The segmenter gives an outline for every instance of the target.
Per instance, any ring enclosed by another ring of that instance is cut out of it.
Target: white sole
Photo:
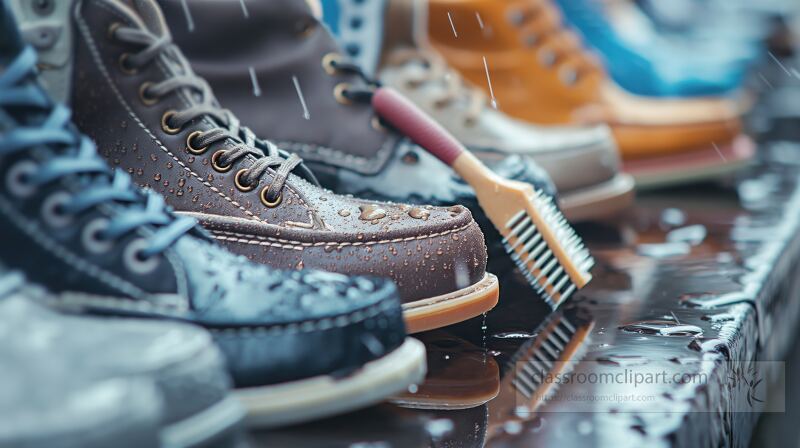
[[[276,385],[239,389],[233,393],[239,399],[248,411],[245,421],[251,427],[271,427],[304,422],[358,409],[380,402],[393,395],[405,390],[411,385],[423,381],[426,371],[425,347],[420,341],[407,337],[405,342],[398,348],[383,357],[368,363],[352,374],[343,378],[334,378],[330,376],[320,376]]]
[[[185,419],[162,428],[159,434],[162,448],[186,448],[201,445],[235,428],[244,418],[245,412],[240,402],[234,396],[230,395],[223,400],[211,407],[199,413]]]

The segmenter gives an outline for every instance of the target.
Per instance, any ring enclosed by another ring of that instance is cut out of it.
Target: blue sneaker
[[[686,46],[672,45],[664,41],[656,41],[645,49],[632,45],[615,30],[602,7],[594,0],[555,0],[563,11],[566,21],[584,36],[587,43],[604,57],[609,74],[620,86],[632,93],[641,95],[665,97],[712,96],[730,93],[739,88],[744,80],[749,59],[717,54],[691,54],[686,52]]]

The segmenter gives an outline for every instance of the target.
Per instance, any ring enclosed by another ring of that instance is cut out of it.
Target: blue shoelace
[[[70,123],[70,110],[62,105],[55,105],[35,80],[36,52],[27,46],[0,76],[0,108],[19,108],[49,113],[42,123],[32,126],[23,124],[0,136],[0,155],[6,156],[39,147],[53,148],[53,156],[41,163],[36,173],[26,180],[38,187],[72,175],[88,179],[88,184],[73,194],[72,198],[61,211],[68,214],[77,214],[103,204],[113,204],[117,206],[115,215],[110,219],[108,228],[100,234],[102,238],[116,239],[142,226],[152,226],[154,232],[147,239],[149,245],[140,253],[144,258],[161,253],[196,225],[196,220],[186,217],[177,217],[168,212],[162,197],[152,192],[137,190],[127,174],[118,170],[113,172],[97,153],[93,142],[78,132]]]

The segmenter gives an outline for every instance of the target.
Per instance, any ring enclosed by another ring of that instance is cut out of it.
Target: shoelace
[[[410,87],[415,88],[425,85],[435,84],[442,87],[442,94],[438,97],[431,99],[434,105],[441,108],[463,99],[467,106],[464,111],[464,121],[469,125],[474,124],[488,103],[486,98],[479,89],[468,87],[457,73],[449,69],[445,61],[439,56],[433,52],[412,48],[402,48],[393,51],[388,58],[389,64],[395,66],[402,66],[414,62],[420,63],[424,70],[424,74],[420,76],[406,74],[404,82],[408,83]]]
[[[529,47],[538,49],[540,63],[546,67],[561,67],[562,81],[568,85],[575,85],[587,74],[601,70],[601,65],[589,52],[585,51],[578,36],[564,26],[559,12],[553,5],[541,0],[528,0],[509,13],[509,21],[524,33],[524,41]]]
[[[0,108],[21,108],[40,111],[48,115],[42,123],[29,126],[23,123],[0,136],[0,155],[10,155],[39,147],[47,147],[53,149],[53,155],[42,162],[34,173],[25,178],[35,188],[70,176],[81,176],[89,182],[78,191],[71,194],[71,199],[62,206],[60,212],[74,215],[103,204],[113,203],[119,206],[115,215],[110,218],[108,227],[98,235],[103,239],[114,240],[142,226],[150,225],[155,231],[145,239],[150,243],[139,254],[145,258],[161,253],[197,224],[193,218],[177,217],[167,212],[163,198],[155,193],[137,190],[126,173],[119,171],[113,172],[98,155],[94,143],[71,126],[69,109],[61,105],[54,105],[46,94],[35,81],[36,52],[28,46],[0,75]]]
[[[125,59],[125,64],[131,69],[140,68],[154,61],[157,57],[164,55],[176,64],[180,73],[160,82],[149,84],[142,93],[155,100],[169,94],[187,90],[198,99],[195,104],[181,111],[174,111],[165,117],[165,124],[173,128],[180,130],[192,121],[207,118],[211,119],[218,127],[209,131],[201,133],[192,139],[193,146],[202,148],[217,144],[225,148],[214,161],[218,166],[227,167],[249,156],[255,157],[255,161],[241,176],[237,176],[239,182],[249,190],[255,188],[268,169],[277,167],[275,176],[263,195],[267,203],[277,203],[280,199],[281,193],[290,173],[303,162],[295,153],[284,157],[279,149],[271,142],[258,139],[250,129],[243,126],[232,112],[219,106],[216,101],[208,83],[193,72],[188,61],[168,36],[157,36],[148,31],[132,27],[116,26],[111,33],[113,37],[122,42],[142,48],[137,53],[128,55]]]

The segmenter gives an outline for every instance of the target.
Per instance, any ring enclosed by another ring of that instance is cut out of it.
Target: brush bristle
[[[580,332],[565,317],[560,317],[551,322],[527,347],[519,351],[511,360],[514,375],[512,383],[519,392],[528,399],[533,398],[546,385],[544,376],[548,373],[568,373],[582,357],[582,353],[585,349],[585,340],[589,333],[585,328]],[[555,391],[556,387],[549,387],[542,398],[544,399]]]
[[[549,304],[554,308],[567,299],[577,290],[586,285],[592,277],[589,271],[594,264],[594,260],[580,238],[555,205],[552,197],[537,190],[530,200],[531,204],[528,209],[519,211],[505,225],[503,243],[506,250],[527,280],[544,299]]]

